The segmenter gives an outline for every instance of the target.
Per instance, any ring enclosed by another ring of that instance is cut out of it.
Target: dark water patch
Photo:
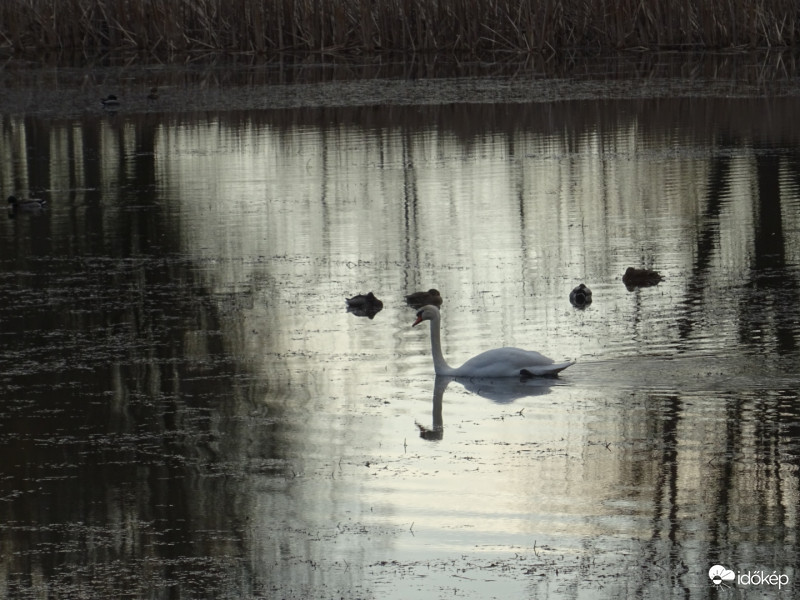
[[[225,592],[235,582],[228,579],[227,573],[242,567],[239,562],[232,559],[204,558],[171,560],[163,557],[143,557],[131,564],[126,561],[110,561],[100,568],[96,566],[80,566],[68,569],[57,569],[46,583],[35,582],[12,578],[8,590],[16,598],[36,598],[53,593],[72,597],[93,598],[124,598],[167,597],[174,594],[198,598],[233,598]]]

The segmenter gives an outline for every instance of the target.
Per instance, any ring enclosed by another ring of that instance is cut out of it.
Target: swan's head
[[[432,305],[426,305],[419,310],[416,314],[416,319],[412,326],[412,327],[417,325],[422,322],[428,320],[438,319],[440,314],[438,308]]]

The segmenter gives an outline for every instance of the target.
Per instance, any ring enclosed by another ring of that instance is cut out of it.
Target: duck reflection
[[[549,378],[477,378],[436,376],[434,386],[432,409],[432,425],[430,429],[416,421],[421,438],[430,441],[438,441],[443,439],[444,427],[443,423],[442,408],[444,393],[450,383],[455,381],[462,385],[469,392],[487,399],[499,404],[509,404],[520,398],[525,397],[544,395],[550,392],[551,387],[560,383],[557,379]]]

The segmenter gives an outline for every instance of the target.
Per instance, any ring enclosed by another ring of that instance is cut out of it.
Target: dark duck
[[[376,297],[372,291],[367,294],[360,294],[346,300],[348,311],[358,316],[365,316],[371,319],[383,309],[383,302]]]

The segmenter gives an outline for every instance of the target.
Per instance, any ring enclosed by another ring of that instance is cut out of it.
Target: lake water
[[[255,69],[208,70],[36,70],[9,80],[0,136],[0,181],[4,195],[37,193],[49,203],[41,214],[16,213],[0,221],[0,596],[11,598],[613,598],[800,597],[797,525],[800,518],[800,350],[800,140],[794,70],[761,73],[759,58],[720,74],[705,63],[694,71],[672,56],[669,68],[542,76],[535,65],[407,79],[405,70],[308,79],[303,69]],[[491,347],[516,346],[577,362],[554,380],[448,380],[434,376],[427,323],[417,327],[404,295],[433,287],[442,293],[442,344],[451,365]],[[385,305],[372,319],[347,312],[344,298],[372,291]],[[656,286],[628,289],[620,278],[629,266],[658,270],[665,278]],[[572,307],[569,292],[582,282],[593,291],[590,306]],[[103,110],[97,99],[121,89],[120,110]],[[715,584],[708,575],[712,565],[724,565],[736,578]],[[144,99],[155,79],[160,99]]]

